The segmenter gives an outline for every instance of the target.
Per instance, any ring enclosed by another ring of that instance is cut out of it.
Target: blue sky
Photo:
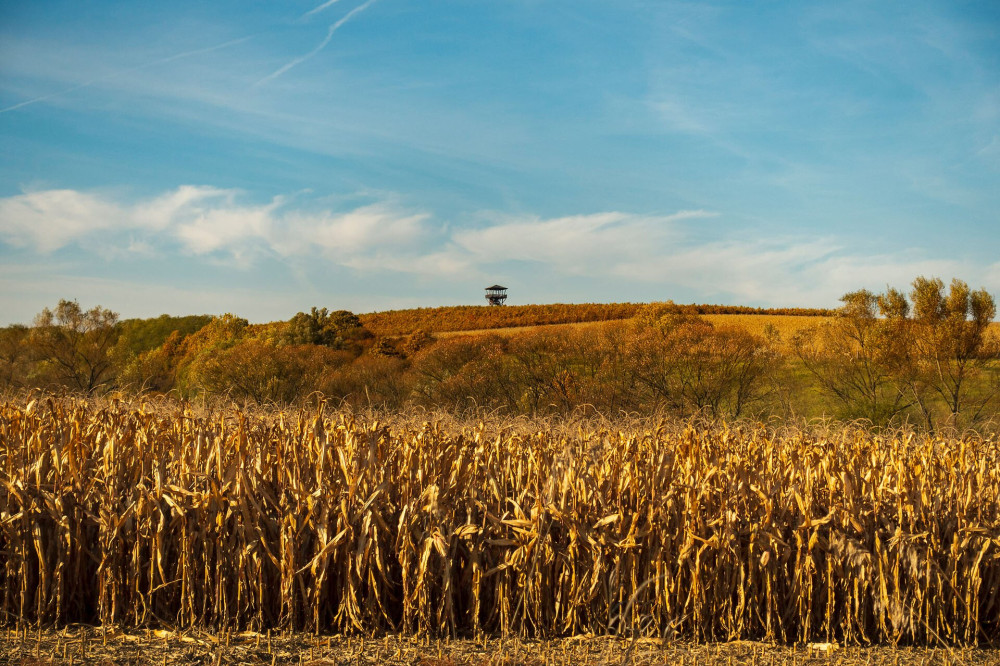
[[[393,308],[483,302],[482,287],[498,282],[510,287],[510,303],[666,300],[773,306],[833,306],[846,290],[906,286],[916,275],[958,277],[1000,296],[1000,3],[988,2],[715,2],[484,0],[409,2],[403,0],[128,2],[0,2],[0,324],[25,321],[63,297],[113,308],[125,317],[234,311],[255,321],[284,319],[313,305],[363,312]]]

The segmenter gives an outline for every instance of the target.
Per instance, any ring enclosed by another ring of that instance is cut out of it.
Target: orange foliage
[[[493,307],[489,306],[457,306],[376,312],[359,316],[364,326],[378,336],[403,336],[418,330],[433,332],[463,331],[630,319],[646,305],[639,303],[581,304],[554,304]],[[717,315],[726,314],[757,314],[811,316],[824,316],[832,314],[831,310],[811,308],[757,308],[742,306],[692,304],[676,306],[685,314]]]

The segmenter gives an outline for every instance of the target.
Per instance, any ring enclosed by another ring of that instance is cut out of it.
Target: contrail
[[[82,89],[103,81],[111,79],[133,72],[184,58],[219,50],[249,40],[253,36],[247,36],[210,47],[183,52],[140,65],[116,71],[106,75],[92,79],[83,83],[61,90],[21,102],[6,108],[0,109],[0,114],[4,113]]]
[[[303,14],[301,18],[305,18],[315,14],[322,11],[327,8],[339,1],[340,0],[328,0],[322,4]]]
[[[271,74],[256,82],[254,86],[259,86],[280,76],[292,68],[313,57],[325,48],[330,42],[335,32],[355,15],[363,11],[375,2],[375,0],[368,0],[353,9],[340,19],[329,27],[326,37],[321,43],[308,53],[289,62]]]

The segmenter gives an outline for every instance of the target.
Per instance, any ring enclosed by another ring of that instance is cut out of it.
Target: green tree
[[[211,322],[213,318],[208,315],[195,315],[176,317],[164,314],[155,318],[122,320],[119,324],[120,337],[116,343],[121,353],[128,355],[138,355],[155,349],[163,345],[172,334],[178,333],[182,338],[196,332]]]
[[[182,358],[184,337],[179,330],[174,330],[157,348],[137,354],[129,354],[123,362],[119,376],[119,384],[137,392],[156,392],[165,393],[175,388],[178,361]]]
[[[175,387],[177,365],[185,349],[183,342],[189,336],[201,330],[213,321],[213,316],[197,315],[177,317],[164,314],[156,318],[124,320],[118,324],[119,336],[112,352],[118,369],[118,386],[141,392],[149,391],[166,392]]]
[[[371,333],[363,326],[359,318],[349,311],[341,310],[330,312],[325,308],[312,307],[309,313],[299,312],[289,320],[282,339],[285,344],[298,345],[307,344],[327,346],[336,349],[356,348],[355,351],[361,351],[356,345],[361,341],[372,337]]]

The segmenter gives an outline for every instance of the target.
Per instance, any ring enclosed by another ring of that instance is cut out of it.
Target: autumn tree
[[[372,355],[386,357],[401,358],[403,355],[392,340],[385,338],[378,338],[371,347],[369,351]]]
[[[52,383],[89,393],[109,386],[114,378],[114,363],[111,351],[117,337],[118,314],[100,306],[84,311],[77,301],[60,300],[54,311],[46,308],[35,318],[29,342],[32,351],[39,362],[41,375],[48,377]]]
[[[841,405],[841,416],[866,419],[882,425],[892,420],[910,405],[905,389],[898,381],[903,361],[897,352],[907,353],[907,339],[905,298],[900,303],[898,291],[880,297],[867,289],[846,293],[841,299],[842,305],[834,319],[814,329],[797,334],[793,342],[796,354],[817,381],[822,391],[836,400]],[[893,317],[886,317],[880,311],[880,302],[887,312],[892,309]]]
[[[423,404],[436,407],[501,409],[513,413],[519,412],[521,389],[507,352],[511,341],[495,334],[477,335],[444,340],[415,355],[411,371],[414,396]]]
[[[27,342],[30,331],[25,325],[13,325],[0,329],[0,388],[19,388],[24,386],[27,381],[29,353]]]
[[[178,330],[173,330],[159,347],[140,353],[126,356],[119,375],[119,385],[137,392],[167,392],[175,387],[177,366],[183,356],[184,348],[183,342],[185,336]]]
[[[343,352],[315,345],[287,346],[279,347],[265,340],[249,338],[216,353],[206,360],[199,371],[200,384],[209,395],[223,395],[242,402],[292,404],[318,388],[325,366],[343,364]]]
[[[946,292],[942,279],[917,277],[908,296],[892,287],[880,295],[864,289],[846,294],[836,318],[822,327],[797,336],[795,347],[797,354],[825,392],[838,400],[847,415],[864,417],[881,424],[904,418],[909,409],[916,409],[928,430],[938,425],[937,413],[944,409],[946,425],[969,425],[981,420],[1000,391],[996,365],[1000,356],[996,340],[988,331],[997,310],[992,296],[983,289],[973,291],[961,280],[954,279]]]
[[[402,354],[407,357],[411,357],[426,348],[432,345],[436,342],[435,338],[427,331],[422,329],[417,329],[404,337],[400,343],[399,348]]]
[[[346,403],[359,407],[397,408],[403,405],[410,393],[408,378],[405,373],[406,362],[398,357],[382,356],[365,354],[325,375],[318,387],[319,391],[328,397],[341,399]]]
[[[915,354],[915,379],[941,399],[948,412],[946,422],[951,426],[968,425],[979,420],[987,406],[992,403],[997,394],[997,383],[989,375],[996,372],[995,364],[1000,357],[996,338],[989,335],[988,329],[997,312],[994,298],[984,288],[972,292],[966,282],[956,279],[952,280],[947,292],[939,278],[918,277],[912,284],[910,296],[912,303],[912,341]],[[972,384],[979,384],[974,391]]]
[[[247,319],[227,313],[214,318],[205,326],[182,341],[175,339],[171,342],[175,344],[168,354],[158,360],[167,364],[165,369],[173,376],[175,385],[183,394],[192,395],[206,391],[206,374],[211,363],[215,357],[250,337],[252,333],[250,325]]]
[[[636,317],[637,331],[630,348],[637,379],[661,405],[681,414],[701,412],[716,416],[740,416],[754,403],[762,399],[768,390],[765,380],[775,356],[767,340],[735,327],[716,327],[699,316],[671,303],[651,305]]]

